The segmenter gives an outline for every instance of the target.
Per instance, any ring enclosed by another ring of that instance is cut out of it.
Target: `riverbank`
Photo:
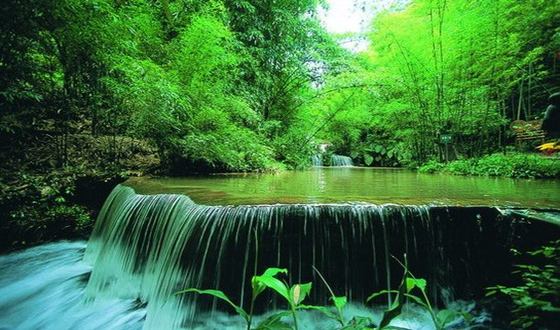
[[[105,198],[116,185],[125,180],[126,176],[108,172],[95,174],[86,172],[81,172],[75,168],[64,168],[47,173],[42,173],[23,171],[0,177],[0,230],[4,238],[0,243],[0,251],[10,251],[46,242],[64,239],[84,239],[88,237],[98,212]]]
[[[145,142],[125,137],[116,137],[81,135],[67,136],[65,153],[62,158],[59,148],[60,138],[47,135],[38,138],[9,140],[5,147],[0,149],[0,158],[7,160],[0,165],[0,230],[4,239],[0,241],[0,252],[10,251],[60,239],[83,239],[88,237],[98,212],[109,193],[117,184],[132,176],[144,175],[158,168],[159,161],[154,150]]]
[[[455,175],[490,176],[500,177],[519,178],[560,179],[560,158],[557,156],[547,156],[535,154],[523,153],[497,153],[477,158],[451,161],[448,164],[431,161],[421,166],[418,170],[421,173],[443,173]]]
[[[120,162],[111,161],[109,155],[101,154],[96,150],[108,148],[85,141],[70,150],[69,162],[65,167],[51,166],[48,161],[39,163],[28,160],[3,164],[0,179],[0,229],[6,238],[0,244],[0,251],[8,251],[61,239],[82,239],[88,237],[98,212],[105,198],[115,186],[131,177],[141,176],[131,182],[138,183],[140,191],[147,193],[184,193],[202,204],[221,204],[327,203],[355,201],[377,203],[423,204],[436,202],[447,205],[482,205],[490,201],[492,205],[515,201],[529,207],[552,207],[553,199],[531,198],[525,193],[516,189],[531,189],[538,196],[549,196],[554,189],[555,183],[540,184],[528,182],[513,186],[508,180],[496,182],[481,177],[475,182],[458,176],[476,176],[522,178],[560,178],[560,159],[533,154],[511,153],[506,155],[494,154],[475,159],[459,160],[444,164],[432,162],[420,167],[419,173],[435,173],[450,174],[436,178],[426,175],[418,175],[412,171],[391,168],[377,169],[367,167],[327,168],[311,171],[281,171],[274,173],[252,173],[188,177],[182,178],[166,177],[147,179],[146,174],[162,171],[155,160],[156,154],[140,143],[119,156]],[[41,159],[46,159],[48,148],[43,148],[41,152],[34,152]],[[422,194],[417,194],[417,186],[420,181],[424,189]]]

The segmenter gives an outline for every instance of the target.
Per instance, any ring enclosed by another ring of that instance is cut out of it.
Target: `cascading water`
[[[337,295],[346,295],[351,301],[364,302],[367,296],[381,289],[396,288],[403,269],[393,257],[400,259],[406,254],[408,266],[413,273],[428,280],[432,299],[437,303],[451,291],[457,298],[470,298],[481,294],[482,288],[510,275],[510,248],[518,239],[517,226],[493,207],[467,208],[360,204],[217,206],[196,205],[188,197],[180,195],[138,195],[130,188],[118,185],[108,198],[100,214],[82,260],[84,243],[61,243],[36,248],[0,259],[0,327],[28,329],[47,328],[75,328],[76,322],[83,322],[77,328],[156,329],[200,328],[224,329],[228,326],[205,326],[207,319],[219,320],[219,310],[228,311],[226,307],[210,299],[193,295],[174,295],[179,290],[190,287],[222,290],[235,301],[247,306],[250,295],[250,278],[255,267],[259,273],[269,267],[288,268],[290,283],[314,282],[309,303],[328,304],[329,294],[312,270],[312,265],[321,271]],[[284,306],[271,295],[263,295],[257,313]],[[314,320],[308,329],[318,329]],[[48,314],[40,310],[52,305]],[[532,224],[531,230],[539,229],[539,224]],[[28,314],[42,317],[25,319]]]
[[[95,304],[89,304],[84,298],[84,291],[92,267],[82,261],[86,242],[62,242],[48,244],[5,256],[0,256],[0,329],[51,329],[55,330],[74,329],[141,329],[146,312],[134,299],[122,299],[118,297],[107,299],[98,299]]]
[[[331,166],[344,167],[348,167],[353,166],[353,162],[351,158],[347,156],[337,155],[332,155],[331,158],[330,164]]]
[[[317,167],[323,166],[322,154],[316,154],[311,157],[311,160],[312,166]]]

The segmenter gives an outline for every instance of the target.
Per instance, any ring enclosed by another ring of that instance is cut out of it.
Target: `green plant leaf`
[[[341,310],[346,306],[347,302],[347,297],[343,296],[339,297],[333,297],[333,302],[335,306],[338,310]]]
[[[365,165],[370,166],[373,162],[374,158],[370,155],[368,154],[364,154],[364,161]]]
[[[470,313],[466,312],[462,312],[459,314],[461,314],[467,323],[471,323],[473,319],[473,317]]]
[[[272,266],[271,268],[267,268],[263,274],[262,275],[253,277],[251,282],[253,291],[253,299],[254,299],[264,291],[267,286],[263,283],[257,280],[257,278],[268,277],[273,278],[279,274],[287,274],[287,269],[273,268]]]
[[[416,287],[420,289],[421,291],[425,292],[426,286],[427,284],[425,279],[419,278],[415,278],[407,277],[406,280],[406,291],[409,292],[412,290]]]
[[[350,320],[349,324],[345,326],[340,330],[373,330],[375,329],[373,323],[373,322],[369,317],[355,316]]]
[[[299,305],[306,297],[309,293],[311,290],[312,285],[311,283],[307,283],[305,284],[297,284],[293,286],[290,290],[290,294],[292,302],[295,306]]]
[[[417,296],[411,294],[405,293],[405,296],[421,306],[422,306],[429,309],[428,305],[427,305],[423,299]]]
[[[400,292],[397,290],[382,290],[375,293],[374,293],[367,298],[366,302],[370,302],[370,301],[375,299],[378,297],[383,296],[389,294],[397,294]]]
[[[262,276],[265,276],[274,277],[279,274],[288,274],[287,269],[281,268],[283,269],[271,267],[266,269]]]
[[[271,289],[275,291],[283,297],[291,304],[292,302],[290,298],[290,293],[288,287],[278,279],[274,277],[270,276],[263,275],[261,276],[254,276],[253,280],[257,286],[262,285]]]
[[[387,327],[391,321],[400,315],[405,302],[406,285],[405,280],[407,271],[405,268],[405,272],[403,276],[403,280],[401,282],[396,298],[391,307],[383,313],[382,321],[380,321],[379,328],[383,329]]]
[[[283,311],[271,315],[262,321],[256,326],[255,330],[290,330],[292,329],[290,325],[282,321],[282,317],[287,317],[291,315],[291,313],[287,311]]]
[[[458,318],[460,315],[458,312],[446,309],[444,309],[439,311],[436,315],[436,316],[439,326],[443,328],[447,324]]]
[[[307,305],[301,305],[297,306],[297,309],[312,310],[318,311],[320,312],[329,318],[336,320],[339,319],[337,315],[331,311],[331,308],[323,306]]]
[[[183,290],[176,292],[177,296],[178,294],[191,293],[196,293],[205,295],[209,295],[220,299],[226,302],[235,309],[235,311],[247,321],[249,320],[249,316],[242,308],[238,306],[229,299],[222,291],[218,290],[202,290],[191,288]]]

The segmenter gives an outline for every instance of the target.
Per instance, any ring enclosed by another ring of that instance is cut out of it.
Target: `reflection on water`
[[[362,202],[381,203],[469,205],[487,205],[556,208],[560,207],[560,180],[537,180],[455,176],[439,174],[420,174],[413,171],[397,169],[347,168],[319,168],[306,171],[288,171],[275,174],[237,174],[173,178],[131,178],[127,183],[141,193],[180,193],[188,195],[197,203],[214,205],[225,204],[317,203]]]
[[[318,184],[319,190],[322,194],[323,193],[326,191],[327,182],[325,176],[325,171],[318,170],[320,171],[315,170],[315,172],[319,174],[318,177]]]

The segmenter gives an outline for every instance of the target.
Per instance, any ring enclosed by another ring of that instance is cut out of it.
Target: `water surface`
[[[275,174],[234,174],[190,177],[132,178],[125,183],[142,194],[168,193],[189,195],[198,204],[219,205],[245,205],[287,203],[331,203],[364,202],[379,204],[391,203],[412,205],[425,204],[472,206],[501,206],[555,208],[560,208],[560,180],[541,180],[456,176],[441,174],[423,174],[412,171],[399,169],[351,168],[338,168],[322,167],[304,171],[288,171]]]

